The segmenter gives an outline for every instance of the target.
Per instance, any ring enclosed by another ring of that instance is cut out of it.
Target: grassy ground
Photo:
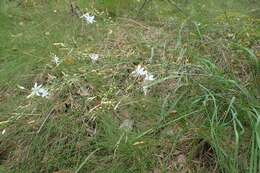
[[[58,173],[73,172],[149,172],[153,173],[168,172],[189,172],[258,173],[260,169],[260,51],[260,4],[256,1],[207,1],[199,0],[195,2],[188,1],[152,1],[142,7],[142,1],[117,1],[113,0],[101,1],[78,1],[77,5],[96,16],[96,23],[88,25],[78,17],[71,14],[69,3],[58,1],[37,2],[28,0],[19,5],[14,1],[0,1],[0,149],[0,171],[13,173],[54,172]],[[157,78],[153,81],[145,84],[148,88],[147,96],[143,91],[143,79],[133,77],[132,73],[137,65],[141,65]],[[46,87],[51,95],[47,98],[36,97],[27,98],[36,82]],[[88,56],[92,53],[100,54],[100,59],[94,64]],[[51,61],[54,54],[60,58],[61,63],[57,66]]]

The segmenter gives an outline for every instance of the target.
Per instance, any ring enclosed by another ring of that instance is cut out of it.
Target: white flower
[[[96,22],[94,18],[96,17],[94,16],[89,15],[89,13],[87,13],[81,16],[81,18],[83,18],[86,22],[88,24],[92,24]]]
[[[155,80],[154,75],[151,74],[142,67],[140,66],[142,65],[138,65],[136,69],[131,73],[134,77],[142,77],[143,81],[143,91],[146,96],[148,92],[148,86],[146,86],[149,82]]]
[[[61,62],[60,61],[59,57],[58,57],[55,55],[54,54],[52,61],[52,62],[58,66]]]
[[[144,81],[151,81],[155,80],[154,75],[147,73],[145,76]]]
[[[47,97],[49,94],[47,90],[42,87],[42,85],[37,85],[39,84],[35,83],[31,90],[31,94],[28,96],[26,97],[29,98],[36,95],[36,96]]]
[[[41,88],[38,93],[39,93],[39,96],[43,97],[47,97],[49,94],[47,90],[43,88]]]
[[[151,74],[142,67],[140,66],[142,65],[138,65],[136,69],[132,72],[132,75],[135,77],[144,77],[144,81],[151,81],[155,80],[154,75]]]
[[[147,75],[149,73],[145,70],[144,70],[143,66],[142,68],[141,65],[138,65],[136,69],[131,73],[134,77],[142,77]]]
[[[91,57],[92,62],[96,62],[99,58],[99,55],[97,54],[91,53],[93,54],[89,54],[90,59]]]
[[[4,135],[6,133],[6,129],[3,129],[2,131],[2,135]]]

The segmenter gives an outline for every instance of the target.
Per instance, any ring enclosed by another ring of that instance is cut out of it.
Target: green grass
[[[127,0],[116,4],[114,0],[100,1],[77,1],[81,9],[85,9],[96,16],[96,24],[86,25],[79,17],[71,15],[69,3],[49,1],[44,2],[24,1],[20,6],[14,1],[0,1],[0,133],[5,129],[5,134],[0,134],[0,172],[20,173],[47,172],[53,173],[78,172],[175,172],[258,173],[260,169],[260,72],[259,55],[260,23],[259,2],[251,1],[211,1],[200,0],[195,2],[189,1],[151,1],[141,8],[143,1]],[[148,94],[144,95],[142,88],[142,79],[136,79],[130,74],[139,63],[157,78],[148,84]],[[27,98],[35,81],[48,89],[51,95],[48,99],[39,97]],[[126,119],[134,123],[130,130],[119,128]],[[89,53],[98,53],[101,57],[96,63],[92,63],[89,57]],[[63,61],[56,67],[52,62],[53,53]]]

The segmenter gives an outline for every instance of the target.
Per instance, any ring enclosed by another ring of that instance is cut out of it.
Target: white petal
[[[154,75],[150,74],[146,74],[145,78],[143,79],[146,81],[151,81],[155,80]]]
[[[25,87],[21,86],[22,85],[17,85],[17,87],[23,90],[25,90]]]
[[[6,133],[6,129],[3,129],[2,131],[2,135],[4,135]]]

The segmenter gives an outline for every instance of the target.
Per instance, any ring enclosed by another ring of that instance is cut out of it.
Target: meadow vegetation
[[[142,172],[158,173],[169,172],[192,173],[260,173],[260,167],[260,1],[248,0],[149,0],[79,0],[75,1],[49,0],[0,0],[0,7],[0,172],[9,173],[62,173],[109,172],[113,173]],[[49,94],[47,98],[34,95],[29,96],[35,83],[45,88]],[[138,66],[155,78],[145,81],[144,76],[132,75]],[[94,16],[96,22],[89,24],[78,13],[88,13]],[[96,60],[91,57],[96,55]]]

